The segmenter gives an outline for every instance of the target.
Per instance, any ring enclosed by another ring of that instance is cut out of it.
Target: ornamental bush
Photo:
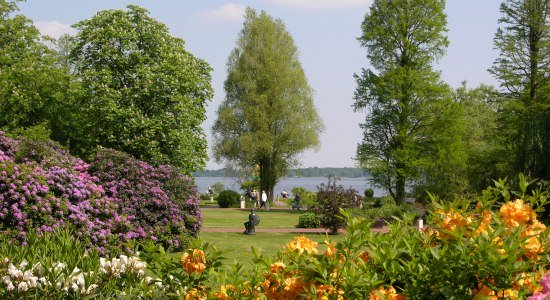
[[[197,190],[183,191],[189,183],[173,169],[167,166],[156,168],[147,163],[136,159],[125,153],[110,149],[101,149],[96,155],[90,166],[90,173],[102,182],[107,194],[115,199],[120,211],[126,215],[132,216],[132,226],[126,236],[146,238],[161,242],[164,246],[178,249],[188,244],[188,234],[196,236],[200,229],[202,217],[198,208],[199,203]],[[180,208],[188,208],[190,212],[185,211]]]
[[[322,184],[318,187],[317,200],[311,209],[319,217],[321,226],[330,230],[332,234],[337,233],[338,229],[345,227],[345,220],[342,218],[341,209],[354,208],[358,207],[362,201],[362,197],[357,194],[357,191],[352,188],[346,190],[342,185],[338,185],[336,179],[330,178],[329,179],[327,184]]]
[[[72,225],[76,235],[90,247],[95,247],[102,252],[119,247],[122,242],[134,239],[149,239],[158,240],[168,247],[183,248],[188,242],[189,235],[196,235],[200,229],[201,221],[196,189],[192,180],[180,175],[173,169],[167,166],[156,168],[119,153],[115,154],[106,150],[101,152],[94,162],[94,168],[77,158],[71,156],[59,145],[51,141],[13,140],[0,131],[0,229],[5,230],[6,234],[25,244],[27,232],[31,229],[39,234]]]
[[[299,221],[297,227],[300,228],[317,228],[320,226],[320,222],[319,218],[314,214],[316,213],[308,212],[301,215],[300,214]]]
[[[237,192],[230,190],[224,190],[219,193],[217,198],[216,199],[218,204],[220,208],[228,208],[236,206],[239,202],[240,196]]]

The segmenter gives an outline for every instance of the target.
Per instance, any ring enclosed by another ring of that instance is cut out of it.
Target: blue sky
[[[228,55],[233,48],[242,25],[242,15],[246,6],[265,11],[274,17],[282,19],[300,51],[300,60],[310,84],[315,91],[315,104],[325,125],[325,130],[321,136],[321,148],[317,151],[307,151],[302,156],[302,167],[355,167],[354,157],[357,144],[361,141],[362,135],[359,125],[364,119],[364,114],[352,112],[353,96],[356,85],[353,75],[368,67],[365,49],[360,47],[357,39],[361,34],[360,26],[372,0],[265,0],[249,1],[199,0],[127,1],[115,0],[28,0],[19,4],[20,12],[33,20],[41,32],[55,37],[63,33],[75,33],[70,25],[93,16],[99,10],[116,8],[120,9],[130,4],[139,5],[148,9],[152,17],[167,25],[171,33],[184,39],[188,51],[209,62],[214,69],[212,82],[215,95],[207,110],[207,121],[203,124],[210,145],[210,129],[216,117],[215,112],[224,98],[223,83],[226,76],[226,63]],[[487,71],[498,54],[493,48],[493,38],[498,26],[500,0],[447,0],[447,9],[450,46],[446,56],[434,67],[441,72],[443,80],[453,87],[458,87],[465,79],[470,87],[476,87],[481,83],[498,85]],[[207,165],[208,170],[221,167],[211,160]]]

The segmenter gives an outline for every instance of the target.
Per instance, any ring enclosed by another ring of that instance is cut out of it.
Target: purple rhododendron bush
[[[74,228],[77,235],[91,247],[95,247],[102,252],[108,251],[110,247],[117,247],[125,241],[149,239],[176,250],[187,247],[189,237],[198,235],[202,220],[198,204],[198,191],[192,179],[182,175],[170,166],[161,166],[157,168],[117,151],[106,149],[99,152],[94,161],[90,164],[70,155],[55,143],[48,141],[16,140],[10,138],[0,131],[0,229],[25,245],[27,232],[31,230],[41,233],[67,227]]]

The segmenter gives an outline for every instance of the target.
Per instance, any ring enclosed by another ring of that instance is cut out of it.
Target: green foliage
[[[212,129],[214,137],[213,153],[217,161],[249,168],[259,168],[260,190],[265,190],[271,200],[274,187],[279,178],[287,173],[288,168],[296,163],[299,154],[308,149],[315,148],[320,144],[318,136],[322,129],[322,123],[314,106],[312,92],[298,58],[298,51],[293,40],[280,19],[275,19],[264,12],[259,13],[248,7],[243,26],[238,38],[236,48],[232,51],[228,60],[228,74],[225,84],[226,98],[217,110],[217,119]]]
[[[225,190],[220,192],[216,199],[217,202],[220,208],[227,208],[236,206],[239,202],[240,196],[237,192],[230,190]]]
[[[78,78],[84,88],[84,95],[78,108],[82,118],[82,135],[76,148],[83,154],[91,153],[97,145],[123,151],[156,165],[169,163],[188,173],[204,167],[207,158],[205,137],[201,125],[205,118],[206,103],[212,98],[210,66],[204,61],[195,57],[184,48],[184,40],[170,35],[166,26],[150,17],[147,10],[131,5],[125,10],[109,10],[101,11],[91,18],[73,25],[79,30],[70,57]]]
[[[46,127],[50,126],[55,127],[58,119],[63,117],[63,113],[58,110],[60,103],[66,103],[70,102],[66,95],[69,88],[69,73],[55,66],[55,54],[46,47],[42,37],[32,21],[24,16],[16,14],[18,1],[0,0],[0,128],[10,131],[20,130],[42,124]]]
[[[318,228],[320,225],[320,221],[318,217],[315,213],[311,212],[307,212],[301,215],[300,214],[299,221],[297,227],[300,228]]]
[[[317,201],[310,209],[320,218],[320,224],[322,227],[330,230],[332,234],[336,234],[340,228],[345,227],[345,221],[342,214],[343,209],[359,207],[362,200],[361,198],[353,188],[346,189],[341,185],[337,185],[337,180],[335,179],[329,178],[327,184],[322,183],[319,187],[317,194]]]
[[[492,67],[489,71],[493,74],[503,88],[501,100],[502,104],[500,126],[506,135],[507,146],[511,149],[513,154],[512,159],[514,172],[523,172],[537,178],[550,179],[550,79],[548,75],[550,71],[550,26],[548,20],[550,13],[550,0],[503,0],[500,9],[502,15],[499,21],[501,26],[495,34],[494,43],[496,49],[500,52]]]
[[[300,205],[303,206],[307,207],[311,207],[315,205],[317,201],[317,193],[315,192],[309,191],[302,187],[292,187],[291,191],[293,195],[297,195],[299,192],[300,198]]]
[[[415,184],[425,185],[433,182],[434,178],[441,181],[441,187],[452,181],[452,177],[464,167],[463,150],[460,139],[459,107],[451,99],[449,87],[441,81],[439,73],[432,70],[432,64],[444,54],[448,41],[445,35],[447,22],[444,7],[445,1],[439,0],[390,1],[378,0],[373,3],[362,24],[363,35],[359,39],[361,43],[368,51],[367,55],[374,70],[364,68],[361,75],[355,75],[358,86],[355,93],[355,111],[367,111],[366,122],[360,126],[364,129],[363,141],[358,147],[357,155],[363,167],[370,171],[373,183],[386,189],[399,203],[405,198],[405,186]]]
[[[368,200],[373,198],[374,194],[374,193],[373,189],[369,188],[365,189],[364,192],[365,200]]]
[[[221,192],[226,189],[223,183],[221,182],[215,182],[211,187],[215,195],[220,193]]]
[[[473,89],[468,89],[464,81],[462,86],[455,90],[455,97],[457,101],[463,109],[463,123],[465,127],[464,133],[462,137],[465,147],[467,155],[467,162],[464,174],[467,180],[468,190],[474,193],[478,193],[486,187],[490,185],[495,178],[504,178],[510,168],[511,162],[510,160],[511,156],[507,154],[505,136],[500,127],[498,121],[498,111],[500,108],[498,101],[500,96],[495,88],[483,85]],[[430,190],[431,193],[440,194],[436,191]]]

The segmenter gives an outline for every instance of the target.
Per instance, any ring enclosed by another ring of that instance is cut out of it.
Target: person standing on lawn
[[[265,192],[266,191],[262,191],[261,200],[260,208],[265,206],[266,209],[268,209],[267,202],[267,196]]]

